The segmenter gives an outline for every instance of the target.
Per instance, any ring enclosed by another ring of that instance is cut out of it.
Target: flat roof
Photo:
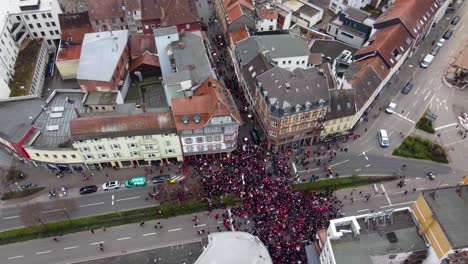
[[[15,142],[17,142],[23,138],[26,132],[30,129],[35,118],[40,114],[42,110],[41,105],[45,104],[44,100],[36,97],[32,98],[18,97],[0,100],[0,118],[1,122],[0,131],[0,135],[5,138],[9,139]]]
[[[80,60],[77,76],[77,80],[94,80],[107,82],[111,80],[120,58],[127,44],[128,38],[128,30],[119,30],[115,31],[111,31],[91,33],[86,33],[82,45]]]
[[[118,93],[114,91],[108,91],[110,92],[104,91],[90,91],[92,92],[88,92],[85,100],[82,105],[112,105],[116,104],[117,97]]]
[[[468,230],[465,226],[468,220],[468,185],[459,186],[423,191],[422,194],[424,198],[431,210],[435,218],[441,227],[453,248],[458,249],[468,247]]]
[[[43,149],[51,149],[71,147],[70,140],[70,120],[77,117],[75,110],[76,109],[80,112],[84,112],[85,110],[81,102],[85,94],[79,90],[57,90],[46,100],[50,102],[45,105],[46,110],[42,112],[33,124],[36,129],[36,133],[40,134],[31,144],[31,146]]]
[[[73,60],[78,60],[80,59],[81,49],[82,46],[80,45],[71,45],[67,47],[63,46],[59,49],[57,58],[57,62]]]
[[[357,238],[353,233],[343,233],[342,237],[336,240],[330,240],[336,263],[337,264],[362,264],[385,263],[390,263],[394,254],[403,253],[407,253],[416,251],[426,249],[426,245],[424,239],[418,234],[418,230],[410,212],[407,210],[396,212],[392,214],[393,220],[392,224],[388,218],[385,224],[379,219],[377,226],[372,218],[368,223],[371,225],[365,224],[365,218],[360,218],[356,219],[361,229]],[[392,244],[386,235],[393,232],[398,240]],[[339,226],[339,230],[351,230],[351,226]]]

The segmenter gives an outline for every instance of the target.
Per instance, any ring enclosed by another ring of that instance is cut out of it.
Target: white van
[[[421,61],[420,67],[425,68],[426,68],[430,65],[434,58],[434,56],[430,54],[429,54],[427,55],[426,55],[422,62]]]
[[[388,147],[389,145],[389,138],[386,130],[385,129],[381,129],[378,134],[378,136],[379,142],[382,147]]]

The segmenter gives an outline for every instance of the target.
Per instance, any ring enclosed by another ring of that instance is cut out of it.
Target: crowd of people
[[[291,174],[291,167],[286,156],[267,153],[263,147],[255,145],[246,145],[227,157],[210,161],[202,159],[193,159],[187,162],[196,169],[191,175],[199,178],[203,187],[205,197],[208,201],[214,197],[232,195],[239,197],[241,201],[240,205],[230,208],[230,212],[223,213],[225,229],[230,230],[246,231],[258,236],[268,249],[274,263],[304,263],[306,258],[304,248],[314,238],[317,231],[323,228],[327,228],[329,219],[340,217],[340,210],[342,203],[333,194],[333,190],[317,193],[295,192],[292,188],[293,178]]]

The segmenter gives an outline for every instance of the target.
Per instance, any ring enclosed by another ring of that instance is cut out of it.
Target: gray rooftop
[[[364,11],[350,7],[346,8],[348,9],[341,11],[344,12],[342,13],[347,15],[347,17],[361,23],[368,17],[370,16],[370,14]]]
[[[340,239],[334,240],[330,240],[336,262],[336,264],[364,264],[387,263],[403,263],[401,260],[393,259],[397,253],[407,253],[426,249],[425,242],[423,238],[418,234],[418,230],[409,212],[405,210],[400,212],[393,212],[393,225],[387,218],[387,225],[380,221],[377,225],[371,218],[369,227],[365,222],[365,218],[356,219],[361,229],[360,234],[357,238],[351,233],[345,233]],[[387,233],[394,232],[398,241],[392,244],[388,239]],[[350,230],[350,226],[341,226],[339,230]]]
[[[177,28],[176,26],[172,26],[170,27],[165,27],[157,28],[153,30],[153,33],[155,37],[163,36],[175,34],[177,33]]]
[[[330,103],[325,119],[328,120],[350,116],[356,114],[355,97],[355,91],[352,89],[339,89],[335,90],[330,90]]]
[[[357,50],[356,48],[339,41],[333,40],[323,40],[315,39],[317,40],[313,40],[313,42],[310,48],[310,52],[313,53],[318,53],[323,54],[325,58],[330,57],[332,61],[333,60],[339,56],[343,50],[347,50],[351,52],[351,54],[354,54]]]
[[[293,72],[277,67],[275,67],[256,77],[260,84],[263,94],[271,106],[270,111],[274,114],[280,116],[294,113],[298,111],[303,111],[308,108],[312,109],[322,106],[327,106],[329,102],[329,94],[327,81],[325,76],[315,68],[305,69],[296,68]]]
[[[25,99],[18,97],[10,99],[0,100],[0,136],[11,141],[16,142],[20,141],[24,136],[27,131],[32,127],[32,123],[35,118],[39,115],[42,110],[41,106],[45,104],[45,101],[43,99],[34,97],[33,98]]]
[[[464,185],[466,186],[452,187],[423,191],[422,194],[430,208],[437,222],[438,222],[454,249],[459,249],[468,247],[468,229],[465,227],[468,220],[468,185]]]
[[[262,74],[273,67],[264,57],[262,54],[259,54],[247,64],[243,66],[242,71],[243,78],[247,85],[249,90],[250,90],[251,95],[255,95],[256,85],[256,78],[257,76]]]
[[[119,30],[117,31],[113,31],[90,33],[85,34],[81,50],[80,61],[77,76],[77,80],[94,80],[107,82],[111,80],[119,60],[127,44],[128,38],[128,30]]]
[[[357,109],[361,109],[370,97],[378,87],[382,81],[372,67],[367,67],[364,72],[360,74],[359,78],[352,82],[352,87],[354,88],[355,92],[356,105]]]
[[[39,136],[30,144],[34,147],[45,149],[53,149],[59,147],[69,147],[68,143],[71,138],[70,135],[70,120],[76,118],[75,108],[80,112],[85,112],[84,108],[81,102],[85,94],[78,90],[62,90],[60,91],[56,90],[57,92],[51,95],[49,103],[45,105],[47,109],[41,113],[34,123],[34,127],[36,127],[35,133],[39,133]],[[66,100],[68,98],[68,103]]]
[[[319,13],[319,10],[308,5],[309,4],[304,4],[303,6],[299,8],[296,12],[304,14],[310,17],[312,17],[318,13]]]
[[[87,105],[112,105],[116,104],[116,101],[118,93],[114,91],[108,91],[110,92],[102,91],[93,91],[88,93],[86,96],[85,102],[82,104]]]
[[[254,37],[250,37],[237,43],[237,48],[241,63],[245,65],[245,64],[250,63],[259,53],[260,55],[259,47],[258,43]]]

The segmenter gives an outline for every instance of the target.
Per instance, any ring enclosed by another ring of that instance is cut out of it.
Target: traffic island
[[[449,163],[445,151],[443,147],[427,139],[425,139],[419,136],[413,137],[409,137],[411,136],[405,138],[401,145],[394,150],[392,154],[395,156],[400,156],[410,158],[430,160],[442,163]]]
[[[416,124],[416,128],[417,128],[426,132],[433,134],[435,133],[435,131],[433,127],[433,123],[431,119],[430,118],[430,112],[427,110],[419,120]],[[428,117],[429,115],[429,119]]]
[[[1,200],[8,200],[13,199],[26,197],[37,193],[45,189],[45,187],[33,187],[20,191],[10,191],[5,193],[1,198]]]
[[[317,192],[329,190],[333,190],[349,188],[378,183],[386,181],[391,181],[397,179],[393,176],[359,176],[355,174],[349,177],[345,177],[329,179],[325,179],[306,183],[301,184],[297,184],[293,186],[293,190],[298,191],[304,191],[308,192],[312,191]]]

